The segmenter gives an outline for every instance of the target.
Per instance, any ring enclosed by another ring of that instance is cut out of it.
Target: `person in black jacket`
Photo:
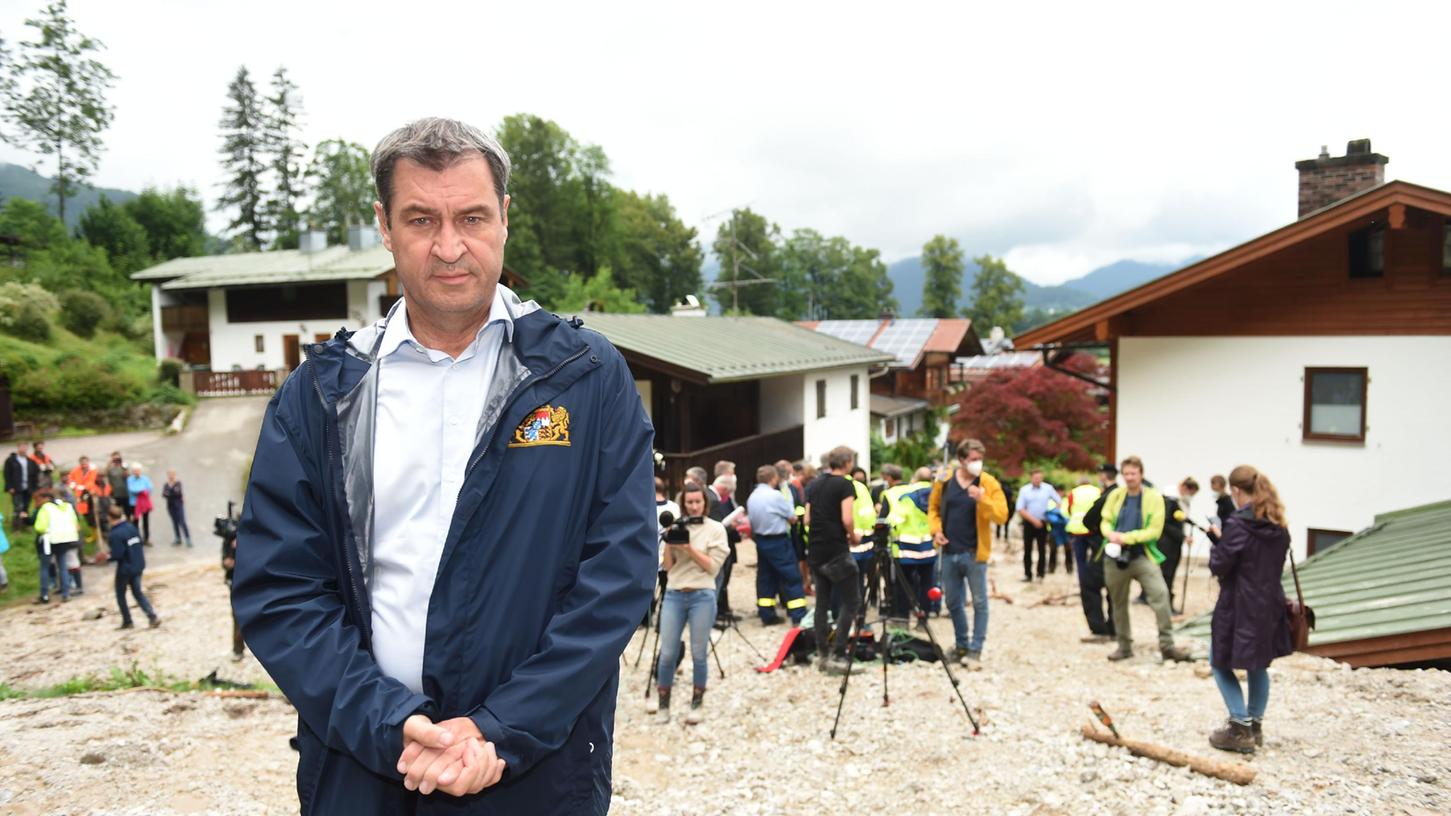
[[[1107,595],[1103,559],[1097,556],[1102,540],[1101,532],[1102,512],[1107,496],[1117,484],[1117,467],[1112,463],[1104,463],[1098,468],[1102,492],[1083,519],[1090,541],[1087,557],[1080,575],[1080,586],[1084,614],[1092,634],[1080,640],[1090,643],[1106,643],[1116,639],[1116,632]]]
[[[4,478],[6,491],[11,494],[13,503],[13,513],[11,519],[12,530],[17,529],[30,520],[30,503],[33,492],[37,489],[40,476],[40,470],[36,462],[29,457],[28,445],[22,441],[4,463]]]

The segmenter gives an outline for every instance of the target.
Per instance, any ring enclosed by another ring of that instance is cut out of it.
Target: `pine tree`
[[[52,189],[57,198],[57,212],[64,222],[67,201],[96,170],[103,145],[99,135],[112,123],[113,110],[105,98],[116,77],[103,64],[88,55],[103,48],[103,43],[78,32],[68,14],[66,0],[55,0],[46,7],[40,19],[27,19],[24,24],[39,31],[39,40],[21,42],[21,50],[0,81],[0,95],[4,102],[3,120],[11,129],[6,138],[15,145],[53,158],[55,166]]]
[[[222,130],[222,165],[227,177],[218,205],[219,210],[235,208],[235,213],[226,227],[236,245],[244,251],[260,250],[269,231],[264,195],[267,149],[265,122],[256,89],[246,68],[241,66],[229,87],[227,96],[229,101],[219,125]]]
[[[285,67],[278,67],[272,78],[272,96],[266,98],[263,109],[266,149],[273,180],[272,193],[265,205],[266,218],[275,232],[272,248],[291,249],[298,247],[302,218],[297,206],[304,193],[304,178],[301,163],[307,147],[296,136],[302,111],[298,88],[288,77]]]

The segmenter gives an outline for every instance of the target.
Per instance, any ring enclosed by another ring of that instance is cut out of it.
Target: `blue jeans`
[[[44,556],[42,543],[37,540],[36,549],[39,563],[40,598],[48,598],[50,593],[50,583],[53,576],[63,597],[69,599],[71,589],[71,575],[65,567],[65,555],[66,551],[77,546],[76,541],[65,544],[51,544],[52,556]]]
[[[665,595],[660,614],[660,651],[658,663],[657,682],[660,687],[669,688],[673,683],[674,674],[680,657],[679,648],[684,629],[689,624],[694,687],[706,688],[709,672],[708,666],[710,635],[716,614],[716,592],[709,589],[686,591],[668,589]]]
[[[987,564],[978,562],[974,552],[944,554],[941,558],[943,573],[944,600],[953,623],[956,646],[975,652],[982,652],[988,625],[988,603]],[[965,584],[972,594],[973,623],[969,642]]]
[[[191,544],[190,534],[184,513],[184,505],[173,509],[168,503],[168,512],[173,528],[175,540]]]
[[[1247,670],[1248,706],[1242,688],[1232,669],[1225,669],[1212,665],[1212,652],[1210,657],[1214,680],[1226,704],[1230,719],[1243,723],[1262,719],[1266,709],[1270,690],[1270,681],[1267,669]]]

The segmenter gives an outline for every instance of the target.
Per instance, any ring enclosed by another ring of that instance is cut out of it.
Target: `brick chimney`
[[[1312,212],[1384,183],[1384,166],[1390,160],[1386,156],[1372,152],[1370,139],[1361,139],[1348,142],[1345,157],[1330,157],[1324,146],[1317,158],[1295,162],[1299,175],[1298,217],[1302,218]]]

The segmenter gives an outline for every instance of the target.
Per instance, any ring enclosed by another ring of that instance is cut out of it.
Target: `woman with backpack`
[[[1234,468],[1229,477],[1230,496],[1237,509],[1225,520],[1221,539],[1211,552],[1209,568],[1220,581],[1220,593],[1213,612],[1210,662],[1216,683],[1228,709],[1228,722],[1209,735],[1210,744],[1221,750],[1252,754],[1263,741],[1261,722],[1267,706],[1270,684],[1267,668],[1274,659],[1292,653],[1293,647],[1281,577],[1290,542],[1284,507],[1272,482],[1262,473],[1247,464]],[[1236,676],[1236,668],[1247,672],[1248,700]]]

